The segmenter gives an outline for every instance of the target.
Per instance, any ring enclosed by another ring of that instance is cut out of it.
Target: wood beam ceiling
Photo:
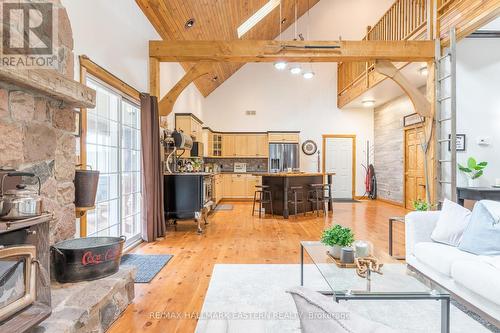
[[[312,41],[238,40],[228,41],[150,41],[150,57],[154,57],[163,62],[189,62],[206,61],[235,63],[258,62],[272,62],[283,60],[290,62],[336,62],[384,60],[398,62],[428,61],[434,59],[434,41],[428,41]]]
[[[243,1],[229,0],[220,1],[208,0],[136,0],[136,2],[164,41],[203,40],[237,40],[237,27],[250,17],[269,0],[247,0]],[[201,77],[195,80],[195,84],[203,95],[207,96],[240,68],[244,64],[238,63],[213,63],[212,75]],[[244,36],[242,40],[273,40],[279,35],[280,27],[280,11],[278,7],[268,15]],[[319,0],[286,0],[282,0],[282,13],[281,17],[284,21],[281,25],[282,32],[295,22],[295,5],[296,1],[298,5],[297,10],[298,17],[302,16],[308,9],[313,7]],[[186,21],[192,18],[196,19],[193,28],[185,28]],[[185,61],[182,65],[187,72],[194,64]],[[305,33],[305,25],[301,24],[298,31]],[[212,79],[217,76],[217,80]]]

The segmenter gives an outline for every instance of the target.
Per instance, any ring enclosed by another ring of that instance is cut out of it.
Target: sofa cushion
[[[460,250],[458,248],[444,244],[432,242],[423,242],[415,244],[414,255],[418,260],[442,274],[448,277],[451,277],[451,268],[454,261],[459,260],[477,260],[477,256]]]
[[[466,260],[458,260],[453,263],[451,269],[451,275],[455,282],[460,285],[489,300],[494,303],[500,305],[500,283],[498,283],[500,274],[500,269],[486,262],[481,261],[479,258],[474,261]]]
[[[388,333],[397,331],[382,324],[367,319],[355,313],[351,312],[344,306],[336,302],[330,297],[325,296],[317,292],[301,287],[296,287],[286,291],[291,294],[295,302],[298,311],[301,324],[301,332],[306,333],[328,332],[335,333]]]
[[[438,242],[454,246],[458,246],[462,237],[463,233],[469,222],[471,214],[471,211],[449,200],[445,199],[443,205],[439,218],[431,235],[431,239]]]
[[[464,233],[461,241],[459,247],[461,250],[473,253],[479,255],[500,255],[500,202],[488,200],[483,200],[476,203],[473,210],[469,224]]]

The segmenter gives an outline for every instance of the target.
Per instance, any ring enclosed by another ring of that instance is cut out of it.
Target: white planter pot
[[[468,187],[476,187],[477,181],[476,183],[476,179],[468,178]]]
[[[328,250],[331,255],[335,258],[340,258],[341,252],[342,247],[341,247],[337,245],[333,245],[335,246],[330,246]]]

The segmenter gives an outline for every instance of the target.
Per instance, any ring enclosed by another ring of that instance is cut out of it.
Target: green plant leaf
[[[487,166],[488,164],[488,162],[484,161],[479,163],[476,165],[483,167],[483,168]]]
[[[480,170],[471,177],[472,179],[476,179],[482,176],[483,174],[483,170]]]
[[[470,169],[474,169],[475,168],[477,164],[475,159],[472,157],[471,156],[468,160],[467,164]]]
[[[468,168],[463,166],[460,164],[458,164],[459,169],[460,171],[468,173],[472,172],[472,170]]]

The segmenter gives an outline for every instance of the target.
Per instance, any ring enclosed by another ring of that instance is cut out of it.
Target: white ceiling
[[[404,94],[402,89],[393,81],[389,79],[386,79],[374,87],[346,105],[343,109],[363,108],[362,100],[375,100],[375,107],[378,107]],[[418,88],[426,84],[426,76],[420,74],[419,69],[426,65],[424,63],[411,63],[406,66],[400,71]]]

